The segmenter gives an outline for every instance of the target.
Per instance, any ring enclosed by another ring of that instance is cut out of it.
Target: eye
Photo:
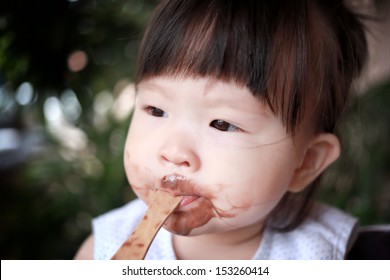
[[[165,117],[167,116],[166,112],[165,112],[162,110],[156,107],[152,106],[147,106],[145,109],[146,112],[151,115],[155,117]]]
[[[228,122],[221,120],[214,120],[210,123],[210,127],[212,127],[218,130],[223,131],[240,131],[242,130],[238,127]]]

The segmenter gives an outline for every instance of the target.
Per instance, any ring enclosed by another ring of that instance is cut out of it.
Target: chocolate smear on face
[[[188,235],[193,229],[197,228],[206,224],[215,216],[212,204],[209,200],[202,198],[198,198],[202,201],[197,202],[197,206],[192,208],[189,210],[183,210],[177,209],[167,220],[164,226],[164,228],[173,232],[180,235]]]
[[[165,223],[164,228],[176,234],[183,235],[187,235],[194,229],[202,226],[208,223],[212,218],[216,216],[213,205],[211,201],[212,195],[204,194],[200,196],[197,190],[197,186],[191,182],[191,181],[180,175],[172,174],[163,178],[162,183],[162,188],[167,189],[184,197],[187,196],[199,196],[189,207],[178,207],[170,216]]]

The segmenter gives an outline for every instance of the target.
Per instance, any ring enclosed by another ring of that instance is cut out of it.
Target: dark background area
[[[93,217],[129,201],[133,196],[124,174],[122,159],[123,146],[131,116],[132,78],[139,43],[145,24],[157,0],[46,0],[28,1],[16,0],[1,0],[0,6],[0,259],[71,259],[81,243],[91,230],[90,222]],[[372,57],[365,75],[359,82],[344,120],[340,125],[340,133],[343,138],[344,152],[341,158],[329,171],[320,194],[321,200],[337,206],[360,218],[362,225],[390,223],[390,109],[390,49],[388,37],[388,1],[375,1],[374,11],[381,11],[370,35]]]

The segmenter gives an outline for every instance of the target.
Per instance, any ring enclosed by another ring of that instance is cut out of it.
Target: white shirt
[[[338,209],[334,208],[330,206],[318,203],[305,221],[295,229],[286,233],[274,231],[266,226],[260,245],[252,259],[344,259],[347,252],[356,236],[356,219]],[[110,259],[131,234],[141,220],[147,208],[141,200],[137,199],[120,208],[112,210],[98,217],[93,220],[94,246],[94,259]],[[156,236],[145,258],[151,260],[175,260],[176,258],[172,243],[172,234],[162,228]]]

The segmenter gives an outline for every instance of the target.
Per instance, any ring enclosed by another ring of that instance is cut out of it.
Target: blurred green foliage
[[[112,106],[121,102],[120,95],[131,82],[134,72],[134,64],[142,32],[156,0],[41,0],[37,1],[5,0],[0,3],[0,129],[13,129],[20,137],[14,141],[19,147],[0,151],[0,243],[1,259],[69,259],[73,257],[78,247],[91,230],[91,221],[93,217],[129,201],[133,196],[124,174],[122,159],[123,146],[131,116],[118,117]],[[390,223],[389,194],[389,130],[390,80],[351,100],[351,109],[339,129],[344,140],[345,152],[325,178],[324,187],[320,194],[321,199],[357,215],[363,224]],[[69,64],[72,53],[84,53],[88,62],[76,72]],[[66,119],[55,127],[53,120],[59,121],[55,108],[60,109]]]
[[[390,78],[372,87],[362,94],[354,97],[350,101],[349,107],[339,128],[338,132],[342,141],[342,154],[340,158],[327,172],[320,195],[321,199],[329,203],[337,206],[359,217],[360,223],[364,225],[386,223],[390,223],[390,148],[389,144],[390,134],[390,86]]]
[[[134,64],[143,30],[150,13],[156,2],[152,0],[106,0],[102,1],[94,0],[47,0],[33,1],[14,0],[0,2],[0,128],[16,128],[21,137],[19,151],[8,150],[0,152],[0,210],[0,250],[2,259],[69,259],[73,257],[78,247],[91,230],[91,218],[128,201],[134,197],[124,176],[122,153],[130,116],[118,117],[110,106],[121,102],[119,95],[130,82],[134,71]],[[85,53],[89,61],[81,71],[73,71],[69,65],[71,55],[77,51]],[[56,109],[61,108],[65,113],[64,125],[53,126],[51,118],[56,118]],[[26,89],[22,90],[22,85],[32,88],[32,96],[26,97]]]

